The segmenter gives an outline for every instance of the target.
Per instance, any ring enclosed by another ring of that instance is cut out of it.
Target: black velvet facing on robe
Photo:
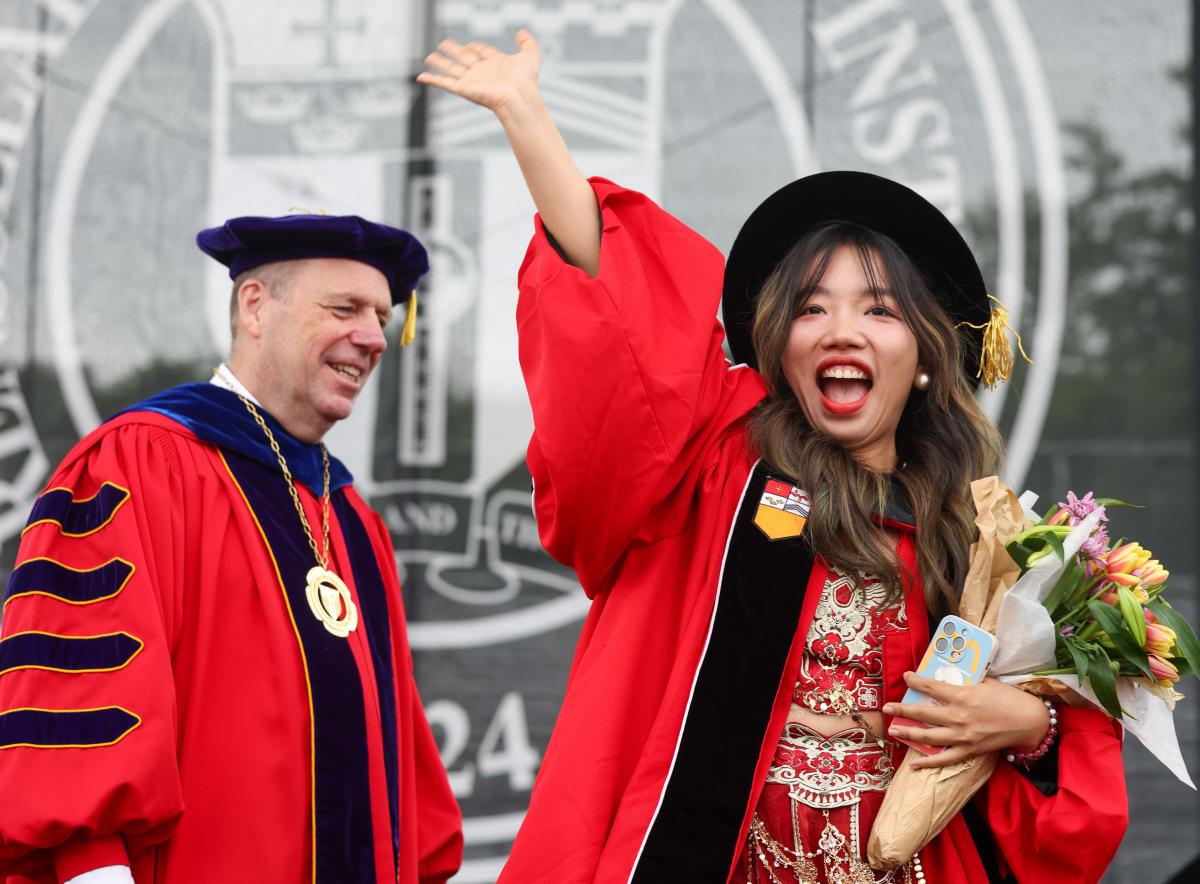
[[[701,663],[692,700],[685,717],[677,755],[656,814],[630,880],[636,884],[723,882],[740,847],[738,836],[754,784],[753,777],[779,684],[798,626],[815,557],[805,535],[771,542],[753,522],[768,478],[796,483],[759,461],[747,485],[732,528],[710,640]],[[993,838],[977,811],[969,805],[964,813],[991,882],[1011,882],[999,873]],[[1025,774],[1046,796],[1057,792],[1057,745]],[[880,522],[912,527],[914,522],[903,488],[895,485]]]
[[[334,496],[334,508],[352,563],[354,582],[361,608],[360,627],[366,629],[372,657],[380,708],[383,745],[394,859],[398,864],[399,856],[399,791],[397,716],[392,655],[390,617],[385,587],[367,531],[360,518],[343,493]]]
[[[347,640],[331,635],[312,613],[305,596],[307,571],[316,564],[282,475],[241,454],[225,451],[225,459],[264,532],[280,574],[303,649],[307,667],[313,708],[315,833],[315,884],[350,884],[376,881],[365,718],[360,675]]]
[[[815,556],[804,535],[771,542],[753,521],[768,478],[782,478],[760,462],[752,474],[736,516],[725,560],[709,644],[701,662],[693,696],[684,721],[676,759],[632,878],[636,884],[663,884],[667,882],[723,882],[738,848],[738,835],[754,783],[755,770],[776,695],[798,625]]]

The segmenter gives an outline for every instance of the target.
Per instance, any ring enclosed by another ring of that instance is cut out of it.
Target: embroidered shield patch
[[[810,511],[810,500],[806,493],[799,488],[777,480],[768,478],[754,518],[755,523],[771,541],[799,536],[803,530]]]

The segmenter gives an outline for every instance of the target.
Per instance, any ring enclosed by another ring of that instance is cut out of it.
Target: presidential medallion
[[[356,629],[358,622],[358,611],[347,586],[337,574],[321,566],[315,566],[307,572],[306,598],[313,614],[331,634],[340,638],[345,638]]]

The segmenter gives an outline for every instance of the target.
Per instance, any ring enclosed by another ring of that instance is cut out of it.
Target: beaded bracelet
[[[1020,763],[1027,766],[1045,756],[1056,738],[1058,731],[1057,709],[1050,700],[1042,698],[1049,714],[1049,727],[1042,741],[1033,749],[1027,752],[1009,752],[1006,756],[1007,761],[1011,763]]]

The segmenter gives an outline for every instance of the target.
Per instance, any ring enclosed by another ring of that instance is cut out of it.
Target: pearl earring
[[[916,377],[914,384],[915,388],[920,391],[925,391],[930,387],[932,379],[928,373],[924,372],[919,372]]]

